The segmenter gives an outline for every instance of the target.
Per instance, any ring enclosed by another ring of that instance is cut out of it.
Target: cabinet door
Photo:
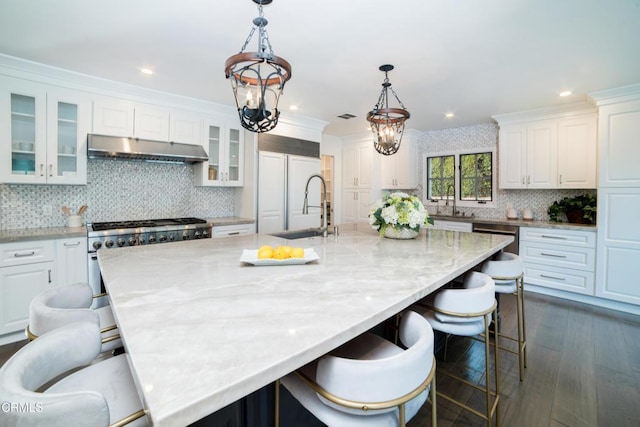
[[[536,189],[557,188],[557,121],[546,121],[533,124],[529,124],[527,131],[527,176],[526,180],[527,188]]]
[[[285,184],[286,159],[286,155],[280,153],[276,153],[261,151],[259,155],[258,180],[260,184],[258,190],[258,233],[269,233],[283,231],[285,230],[285,209],[286,205],[285,196],[286,182]]]
[[[502,189],[513,189],[526,188],[526,160],[527,156],[526,147],[527,130],[525,126],[502,127],[499,133],[499,142],[498,146],[499,152],[499,187]]]
[[[69,91],[51,90],[47,94],[47,182],[55,184],[86,184],[87,168],[87,134],[89,133],[91,104],[89,98]]]
[[[358,192],[355,190],[348,189],[343,191],[343,219],[345,223],[357,222],[358,214]]]
[[[637,212],[640,212],[640,188],[623,188],[599,188],[598,193],[598,210],[597,251],[598,255],[596,269],[597,277],[596,296],[633,304],[640,304],[640,286],[638,282],[640,275],[640,223]]]
[[[179,112],[170,112],[169,141],[197,145],[202,145],[202,135],[203,123],[202,119],[199,115]]]
[[[359,191],[357,196],[358,208],[358,213],[357,222],[368,222],[369,218],[368,216],[370,211],[372,207],[371,195],[371,191],[365,190]]]
[[[342,152],[343,170],[343,188],[354,188],[357,186],[356,181],[358,174],[358,152],[356,146],[353,145],[344,147]]]
[[[0,335],[22,330],[27,326],[29,318],[29,305],[34,296],[53,285],[53,274],[54,262],[45,262],[0,268]]]
[[[379,159],[380,161],[380,166],[381,188],[384,189],[393,189],[397,188],[396,157],[400,154],[398,153],[390,156],[380,155]]]
[[[227,136],[224,154],[226,168],[224,180],[226,186],[243,186],[244,146],[244,133],[241,128],[235,127],[227,127],[226,130]]]
[[[126,137],[134,137],[134,105],[130,102],[107,98],[102,98],[94,101],[93,108],[93,133],[103,135]]]
[[[365,143],[358,146],[358,168],[357,186],[360,188],[370,188],[372,184],[373,151],[374,152],[372,143]]]
[[[134,113],[134,137],[144,139],[149,139],[159,141],[169,141],[169,112],[166,110],[145,105],[136,105]]]
[[[599,110],[598,142],[599,152],[598,160],[599,174],[599,187],[640,187],[640,169],[637,164],[640,157],[640,100],[601,106]]]
[[[46,183],[45,166],[47,162],[46,157],[46,91],[44,86],[33,83],[7,77],[0,77],[3,89],[0,95],[0,135],[3,142],[1,150],[0,182],[15,183]]]
[[[60,239],[56,240],[56,283],[62,285],[88,281],[87,238],[69,238],[67,239]]]
[[[563,119],[559,121],[558,138],[558,188],[564,188],[588,189],[596,188],[596,156],[597,152],[596,135],[596,114],[570,119]]]

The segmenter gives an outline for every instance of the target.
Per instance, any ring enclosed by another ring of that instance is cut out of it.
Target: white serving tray
[[[309,263],[313,261],[319,260],[319,256],[313,248],[306,248],[304,251],[304,258],[291,258],[279,260],[277,259],[257,259],[258,250],[244,249],[239,262],[259,266],[271,266],[294,265],[300,265]]]

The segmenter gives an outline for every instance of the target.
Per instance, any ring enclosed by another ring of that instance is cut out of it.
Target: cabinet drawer
[[[553,245],[562,245],[589,248],[595,248],[596,236],[595,231],[573,230],[546,228],[520,227],[520,241],[543,243],[547,243]]]
[[[238,224],[240,225],[217,226],[212,227],[212,237],[214,238],[230,236],[243,235],[251,234],[255,233],[255,224]]]
[[[29,264],[34,263],[48,261],[53,261],[55,252],[54,246],[54,242],[49,239],[44,241],[33,241],[10,243],[0,245],[0,267],[4,267]]]
[[[566,247],[559,245],[525,242],[520,242],[520,251],[519,253],[525,263],[536,263],[548,266],[553,266],[594,272],[595,267],[595,249],[590,248],[570,247]]]
[[[594,295],[594,273],[589,271],[571,270],[539,264],[528,263],[524,262],[524,283],[588,295]]]

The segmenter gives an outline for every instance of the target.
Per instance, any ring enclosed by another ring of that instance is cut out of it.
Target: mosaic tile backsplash
[[[422,161],[425,154],[445,152],[449,150],[457,150],[483,148],[496,148],[497,154],[498,134],[498,125],[493,123],[425,132],[418,139],[418,153],[420,161],[418,170],[420,183],[424,183],[425,166]],[[503,190],[497,189],[496,208],[467,208],[459,207],[458,209],[466,215],[473,215],[480,218],[486,218],[505,219],[508,206],[517,209],[519,217],[522,218],[522,209],[527,208],[532,210],[534,220],[548,220],[547,209],[554,201],[562,198],[586,193],[595,194],[597,190]],[[423,198],[423,188],[417,188],[416,194]],[[435,208],[429,208],[430,215],[435,213]],[[441,207],[441,213],[449,214],[444,212]]]
[[[0,229],[13,229],[66,226],[66,218],[62,212],[62,206],[67,206],[75,213],[83,203],[89,208],[84,216],[85,223],[108,221],[192,216],[206,218],[233,216],[234,208],[234,188],[199,187],[193,186],[193,169],[191,165],[155,163],[121,160],[92,160],[88,161],[87,186],[51,185],[26,185],[0,184]],[[52,209],[51,215],[45,212],[48,206]]]

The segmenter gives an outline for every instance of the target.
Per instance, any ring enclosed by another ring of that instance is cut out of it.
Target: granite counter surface
[[[556,229],[578,230],[595,231],[597,230],[596,225],[583,224],[565,223],[545,221],[535,220],[511,219],[503,218],[481,218],[466,216],[431,215],[430,217],[437,220],[486,224],[492,224],[511,225],[523,227],[558,228]]]
[[[255,223],[255,220],[250,218],[236,217],[220,217],[216,218],[207,218],[207,222],[213,226],[223,226],[230,225],[247,224],[251,224]]]
[[[65,238],[86,237],[87,235],[87,229],[84,227],[73,228],[65,227],[50,227],[46,228],[28,228],[22,229],[0,230],[0,243],[12,243],[24,241],[28,241],[45,240]]]
[[[495,253],[512,241],[512,237],[431,229],[422,231],[418,238],[411,240],[382,239],[366,223],[340,226],[340,234],[289,241],[268,235],[256,234],[220,239],[208,239],[97,251],[103,277],[131,364],[135,380],[155,426],[187,425],[241,398],[315,359],[391,317]],[[239,262],[243,249],[255,249],[266,244],[274,246],[285,244],[315,249],[320,260],[304,265],[272,266],[253,266]]]

